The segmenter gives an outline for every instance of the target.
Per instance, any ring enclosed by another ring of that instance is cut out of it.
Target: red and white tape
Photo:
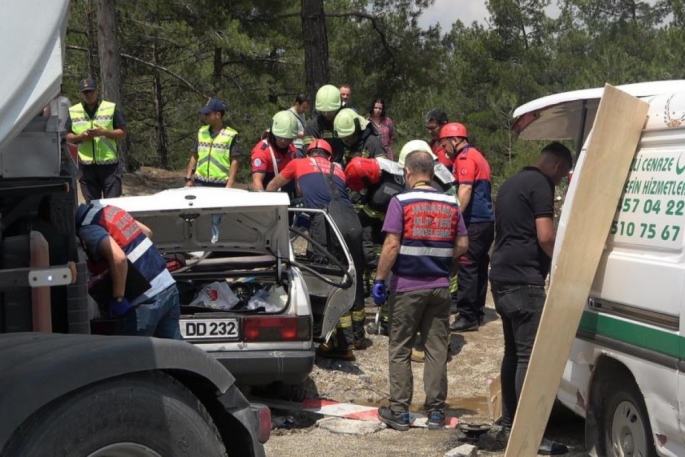
[[[273,408],[292,410],[304,411],[327,416],[339,417],[354,420],[379,422],[378,415],[378,407],[361,405],[349,403],[342,403],[328,400],[308,399],[300,403],[279,401],[275,400],[258,399],[257,401]],[[412,427],[427,427],[427,417],[423,414],[411,412],[410,415],[410,422]],[[456,428],[458,423],[458,417],[447,416],[445,420],[445,427],[450,428]]]

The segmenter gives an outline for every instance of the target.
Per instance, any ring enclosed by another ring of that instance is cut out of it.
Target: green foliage
[[[634,0],[560,0],[560,16],[551,19],[545,12],[552,0],[487,0],[490,16],[487,25],[456,23],[446,31],[437,26],[425,30],[417,26],[418,17],[433,0],[326,0],[331,83],[352,85],[353,103],[363,115],[374,98],[384,98],[398,131],[397,151],[408,140],[427,137],[423,124],[424,113],[433,108],[444,108],[452,119],[466,124],[476,146],[486,154],[492,166],[495,189],[507,177],[534,160],[542,144],[519,142],[510,133],[513,109],[528,101],[553,93],[604,85],[685,77],[685,2],[681,0],[638,1]],[[184,168],[201,120],[196,111],[213,95],[228,103],[227,123],[239,131],[242,153],[240,178],[249,180],[249,152],[276,112],[291,105],[296,94],[305,90],[301,1],[243,0],[121,0],[117,3],[119,39],[122,57],[123,109],[129,126],[133,164]],[[93,1],[73,0],[67,44],[82,48],[96,42],[87,18]],[[75,81],[91,71],[87,52],[69,49],[65,70],[65,92],[76,100]]]

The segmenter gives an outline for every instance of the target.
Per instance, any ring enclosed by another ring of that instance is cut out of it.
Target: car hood
[[[100,204],[112,205],[124,209],[153,231],[152,240],[161,252],[194,251],[227,251],[260,254],[271,254],[283,257],[290,257],[289,229],[287,209],[290,202],[287,194],[282,193],[252,192],[234,189],[194,187],[168,190],[152,195],[99,200]]]

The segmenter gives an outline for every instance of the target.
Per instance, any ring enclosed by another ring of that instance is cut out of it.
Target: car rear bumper
[[[313,368],[315,357],[315,352],[313,348],[306,350],[276,351],[249,351],[241,352],[227,351],[207,352],[214,358],[227,368],[236,379],[237,384],[254,386],[271,384],[275,382],[282,382],[286,384],[298,384],[305,381]]]

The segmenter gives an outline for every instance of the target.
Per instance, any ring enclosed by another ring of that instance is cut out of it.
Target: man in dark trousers
[[[555,242],[554,219],[554,188],[568,173],[572,165],[572,157],[570,151],[560,143],[555,142],[544,147],[535,165],[525,168],[502,184],[497,196],[495,212],[496,239],[492,257],[490,277],[491,287],[496,309],[502,320],[504,339],[504,355],[501,368],[503,438],[507,440],[513,423],[518,401],[523,385],[546,297],[545,282],[549,271]],[[539,450],[539,454],[561,454],[567,451],[566,447],[545,439]]]
[[[373,294],[374,302],[379,306],[388,298],[386,282],[392,270],[389,306],[390,313],[389,360],[390,406],[380,408],[378,414],[380,420],[396,430],[409,430],[409,407],[412,403],[413,381],[410,357],[417,333],[421,333],[426,355],[424,370],[425,408],[428,414],[428,429],[436,429],[444,426],[447,389],[447,357],[448,351],[450,296],[449,288],[451,271],[459,258],[468,249],[468,239],[455,198],[434,189],[431,184],[434,170],[434,158],[427,151],[418,151],[408,155],[405,162],[406,178],[406,190],[392,198],[386,214],[383,229],[386,235],[374,283]]]
[[[122,195],[122,181],[121,172],[118,161],[117,143],[126,137],[125,119],[115,103],[99,99],[99,94],[96,83],[91,77],[80,80],[78,85],[82,102],[69,108],[69,118],[66,123],[67,141],[78,145],[78,156],[80,172],[79,184],[83,195],[86,202],[103,198],[115,198]]]
[[[365,333],[363,327],[365,315],[364,307],[363,274],[364,263],[362,247],[362,228],[348,196],[345,173],[339,163],[331,162],[333,150],[326,140],[316,139],[309,145],[306,158],[300,158],[290,161],[268,185],[266,191],[275,191],[292,181],[296,181],[298,192],[304,201],[305,208],[327,209],[342,234],[355,266],[356,278],[356,291],[351,313],[346,313],[340,318],[335,345],[322,344],[316,353],[322,357],[354,360],[351,346],[358,350],[366,349]],[[312,217],[310,232],[311,236],[322,245],[327,247],[330,252],[344,260],[344,255],[336,245],[327,246],[326,223],[322,214],[317,214]],[[362,316],[361,319],[354,316]]]
[[[469,250],[460,260],[458,275],[457,308],[459,316],[450,326],[450,330],[459,332],[476,331],[483,322],[488,280],[489,252],[494,236],[494,218],[491,195],[491,178],[490,167],[483,154],[470,144],[466,127],[458,123],[448,123],[441,128],[440,141],[446,152],[453,160],[453,174],[458,184],[458,198],[469,236]]]

